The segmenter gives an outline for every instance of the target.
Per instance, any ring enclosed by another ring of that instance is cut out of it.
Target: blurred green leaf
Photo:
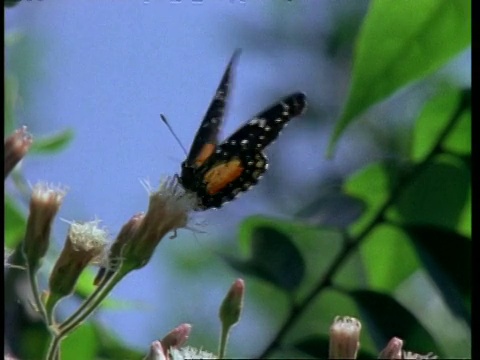
[[[432,279],[434,280],[444,299],[454,314],[461,317],[469,324],[471,324],[471,319],[469,307],[471,297],[472,277],[471,279],[472,269],[471,257],[472,255],[472,241],[469,239],[453,231],[442,228],[430,226],[407,226],[405,229],[413,240],[421,260]]]
[[[4,7],[7,8],[13,7],[22,1],[20,0],[4,0]]]
[[[459,223],[457,228],[458,232],[467,237],[471,237],[472,229],[472,189],[470,184],[469,191],[467,197],[467,201],[460,215]]]
[[[398,181],[400,172],[397,165],[386,162],[382,163],[375,163],[367,166],[349,177],[344,184],[344,191],[348,195],[362,200],[366,206],[365,211],[357,222],[352,225],[351,229],[354,235],[359,229],[363,229],[365,225],[371,222],[373,218],[388,199],[392,190]]]
[[[415,250],[409,240],[409,236],[399,229],[390,225],[378,224],[366,238],[360,249],[364,264],[367,274],[369,287],[386,292],[391,292],[396,289],[398,285],[409,277],[419,266],[416,256]]]
[[[384,348],[390,339],[395,336],[400,338],[407,344],[409,349],[414,349],[418,353],[424,353],[433,352],[439,356],[439,349],[432,337],[428,332],[409,311],[389,295],[367,290],[357,290],[348,292],[356,302],[361,314],[362,330],[369,333],[375,342],[378,351]]]
[[[426,103],[415,123],[413,135],[413,140],[412,159],[417,162],[422,161],[432,151],[444,129],[449,123],[456,110],[461,99],[461,93],[457,90],[443,90],[435,97]]]
[[[325,188],[318,191],[314,200],[308,204],[297,213],[296,217],[303,219],[310,224],[319,226],[339,228],[346,228],[360,217],[365,207],[363,201],[353,197],[349,196],[342,192],[340,187],[334,187],[326,185]]]
[[[231,258],[227,260],[233,268],[244,273],[258,277],[273,284],[287,291],[293,291],[300,285],[305,273],[305,265],[301,254],[290,239],[290,237],[273,227],[259,226],[252,231],[251,238],[251,254],[249,259],[245,261],[236,260]]]
[[[118,339],[112,335],[112,333],[97,323],[94,326],[95,335],[98,340],[99,344],[98,352],[94,358],[95,359],[109,359],[113,360],[122,359],[143,359],[143,357],[147,352],[146,348],[144,352],[140,352],[134,349],[129,348]]]
[[[459,221],[468,199],[471,177],[470,172],[462,160],[453,156],[443,155],[438,157],[432,162],[417,176],[407,186],[397,199],[394,205],[387,213],[387,217],[396,221],[408,224],[428,224],[446,227],[452,229],[457,229],[459,225]]]
[[[70,143],[73,138],[73,130],[68,129],[56,134],[51,136],[40,138],[34,138],[31,148],[30,152],[38,154],[45,154],[58,152],[62,150]]]
[[[61,358],[64,359],[74,360],[97,359],[97,355],[99,346],[99,342],[95,330],[95,325],[89,322],[84,323],[71,334],[62,342],[61,349]]]
[[[28,326],[24,326],[20,329],[19,350],[19,359],[42,359],[46,353],[48,345],[49,337],[49,333],[42,321],[38,320],[34,322],[30,319],[24,319]]]
[[[310,226],[302,222],[257,215],[259,216],[252,216],[243,221],[240,227],[239,241],[240,253],[243,258],[251,258],[253,235],[256,229],[260,227],[264,227],[273,228],[285,235],[293,242],[295,247],[301,254],[304,264],[305,272],[301,286],[292,295],[298,302],[311,291],[312,287],[317,285],[319,279],[326,271],[344,243],[344,234],[336,230],[328,229],[323,229],[316,226]],[[225,259],[230,266],[229,259]],[[243,259],[239,261],[243,264]]]
[[[414,5],[410,2],[391,0],[377,0],[372,2],[358,39],[352,75],[350,93],[342,114],[333,133],[329,146],[330,153],[340,135],[353,119],[372,105],[382,100],[410,82],[433,73],[454,56],[471,44],[471,0],[417,0]]]
[[[461,155],[466,155],[471,154],[472,137],[471,128],[471,109],[469,109],[463,113],[460,119],[454,128],[449,134],[446,138],[443,144],[443,148],[447,151]]]
[[[304,338],[298,341],[294,345],[294,347],[299,350],[312,357],[322,359],[328,359],[329,351],[329,340],[328,336],[312,335]]]
[[[25,233],[26,223],[26,218],[22,211],[18,207],[13,199],[9,196],[5,195],[4,211],[5,227],[4,232],[5,242],[5,246],[10,249],[14,249],[18,243],[22,240]]]

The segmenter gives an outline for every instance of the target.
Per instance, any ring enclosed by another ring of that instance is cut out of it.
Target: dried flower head
[[[127,225],[123,228],[121,233],[112,246],[113,252],[111,257],[120,255],[122,261],[129,263],[129,268],[133,269],[137,269],[146,265],[150,259],[156,247],[164,236],[168,233],[181,228],[186,228],[189,220],[189,213],[195,208],[195,199],[190,194],[186,193],[178,182],[176,177],[170,177],[161,183],[159,189],[155,191],[150,188],[148,184],[144,184],[150,195],[148,209],[146,213],[138,216],[131,229]],[[119,249],[121,249],[121,253],[117,254]]]
[[[438,356],[431,352],[425,355],[423,355],[416,353],[408,351],[404,351],[402,355],[401,359],[408,359],[419,360],[438,359]]]
[[[74,290],[75,285],[82,271],[89,265],[97,262],[104,254],[107,243],[107,235],[106,231],[98,226],[99,220],[83,223],[71,222],[70,227],[64,247],[59,257],[56,262],[49,279],[50,293],[58,297],[63,297],[71,294]]]
[[[30,203],[30,210],[27,222],[26,232],[23,247],[23,251],[29,267],[36,269],[39,265],[40,260],[44,257],[48,249],[52,222],[59,209],[65,195],[65,190],[58,187],[55,188],[45,183],[38,183],[33,188]]]
[[[168,351],[172,360],[196,359],[218,359],[217,355],[202,350],[187,346],[188,347],[180,348],[181,349],[172,348]]]
[[[336,316],[330,330],[329,357],[331,359],[355,359],[360,345],[359,340],[361,324],[356,318],[346,316],[344,317]]]
[[[5,139],[5,156],[4,161],[5,175],[5,179],[13,169],[20,161],[25,155],[28,151],[32,143],[32,139],[31,135],[27,131],[26,126],[23,126]]]

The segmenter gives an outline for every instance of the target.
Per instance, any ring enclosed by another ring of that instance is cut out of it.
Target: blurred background
[[[186,148],[190,145],[233,51],[241,47],[242,53],[234,72],[234,80],[223,131],[225,137],[265,107],[295,90],[307,93],[310,107],[305,115],[292,121],[279,138],[266,152],[270,162],[269,171],[258,185],[220,209],[194,214],[191,224],[203,233],[182,230],[174,240],[164,239],[151,262],[144,268],[127,276],[111,294],[115,304],[96,313],[93,317],[129,345],[143,351],[150,343],[184,321],[193,325],[189,345],[216,351],[219,326],[218,307],[231,283],[239,276],[218,257],[218,253],[237,254],[237,227],[246,216],[260,214],[291,219],[315,200],[336,192],[343,178],[368,163],[387,158],[400,162],[408,153],[412,123],[422,104],[438,83],[447,82],[460,86],[470,85],[470,52],[465,53],[426,81],[412,86],[370,111],[351,127],[341,139],[332,158],[326,158],[326,146],[348,93],[354,40],[368,7],[368,1],[224,1],[164,0],[111,2],[24,0],[14,7],[5,9],[5,35],[14,41],[6,49],[6,70],[18,79],[19,100],[15,115],[17,127],[25,124],[35,139],[69,130],[73,131],[73,140],[63,151],[47,156],[37,155],[27,156],[21,166],[26,179],[33,184],[40,180],[69,188],[58,218],[79,221],[100,219],[113,238],[122,226],[133,214],[146,209],[149,197],[139,181],[147,179],[155,187],[163,176],[178,173],[184,153],[159,118],[164,113]],[[281,308],[283,300],[273,293],[260,304],[250,291],[248,281],[244,315],[231,336],[229,353],[237,357],[251,357],[261,352],[274,334],[281,319],[264,307]],[[315,214],[313,221],[341,224],[353,215],[340,211]],[[53,242],[59,252],[69,226],[66,222],[56,221]],[[75,307],[68,304],[61,309],[66,314]],[[46,275],[53,262],[47,262],[44,270]],[[259,287],[258,281],[252,281],[252,287]]]

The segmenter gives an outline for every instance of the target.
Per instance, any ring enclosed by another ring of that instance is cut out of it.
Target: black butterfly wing
[[[213,152],[217,144],[219,131],[223,121],[226,103],[229,93],[231,83],[232,71],[234,64],[241,51],[237,49],[232,56],[229,62],[222,78],[211,103],[197,132],[189,152],[183,166],[190,167],[196,167],[202,164]]]
[[[294,93],[284,98],[260,113],[244,125],[217,147],[216,151],[199,167],[196,175],[201,181],[196,181],[196,189],[197,195],[200,200],[199,209],[207,209],[213,207],[220,207],[224,203],[233,199],[241,192],[247,191],[250,187],[256,184],[268,167],[268,161],[262,150],[277,138],[284,126],[294,117],[301,115],[307,106],[305,93]]]
[[[284,127],[291,119],[300,115],[305,111],[307,105],[306,94],[298,92],[287,96],[258,114],[236,131],[221,144],[230,144],[244,150],[253,149],[260,151],[264,149],[277,138]]]
[[[196,193],[199,200],[197,209],[202,210],[210,208],[220,208],[224,203],[234,199],[241,192],[247,191],[250,187],[256,184],[268,167],[267,158],[263,153],[253,150],[245,150],[238,153],[238,147],[225,144],[221,145],[222,152],[213,154],[198,170],[196,174],[198,180],[196,183]]]

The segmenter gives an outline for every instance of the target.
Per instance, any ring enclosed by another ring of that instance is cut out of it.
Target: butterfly
[[[233,199],[240,193],[248,190],[257,183],[268,167],[268,160],[263,150],[276,139],[283,128],[291,119],[302,114],[307,106],[306,95],[301,92],[295,92],[285,97],[258,114],[242,126],[224,141],[218,144],[219,131],[222,124],[227,100],[231,85],[232,69],[241,51],[236,50],[229,62],[211,103],[197,132],[187,156],[181,165],[181,171],[179,181],[186,191],[196,194],[197,200],[196,210],[206,210],[210,208],[219,208],[225,203]]]

